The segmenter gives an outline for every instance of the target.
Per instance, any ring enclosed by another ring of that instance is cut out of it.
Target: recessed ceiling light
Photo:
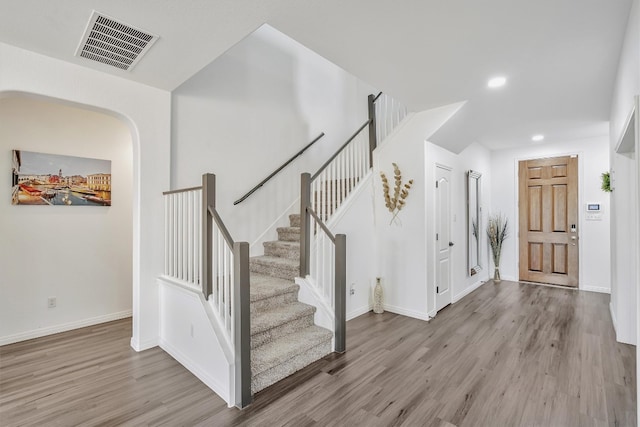
[[[488,82],[488,87],[491,88],[498,88],[504,86],[506,83],[506,78],[502,76],[498,76],[500,77],[495,77],[490,79]]]
[[[537,135],[532,136],[531,140],[535,142],[538,142],[544,140],[545,136],[541,134],[537,134]]]

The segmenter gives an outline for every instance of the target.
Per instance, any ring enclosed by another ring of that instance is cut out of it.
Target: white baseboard
[[[457,302],[459,301],[464,297],[480,287],[481,286],[487,282],[484,281],[478,281],[454,296],[452,298],[452,304]]]
[[[435,310],[433,310],[429,312],[428,313],[429,320],[433,319],[436,315],[437,314],[437,310],[433,309]]]
[[[403,315],[405,316],[427,321],[430,320],[430,317],[427,313],[414,310],[407,309],[391,305],[385,304],[383,306],[384,310],[397,314]]]
[[[346,319],[347,321],[351,320],[368,312],[372,310],[372,307],[371,307],[367,305],[353,310],[348,313],[347,312]]]
[[[610,288],[594,286],[579,286],[579,290],[586,291],[601,293],[609,294],[611,293],[611,289]]]
[[[158,339],[152,339],[144,341],[139,341],[132,337],[130,342],[130,346],[137,352],[139,352],[147,350],[158,346]]]
[[[0,346],[59,333],[94,325],[108,322],[125,318],[132,316],[132,310],[127,310],[118,312],[86,319],[34,330],[23,332],[16,334],[0,337]]]
[[[615,314],[613,308],[612,303],[611,301],[609,305],[610,313],[614,329],[614,333],[615,331],[617,336],[617,322]]]
[[[159,346],[167,353],[182,365],[225,401],[229,406],[233,406],[230,399],[229,392],[229,387],[225,387],[214,378],[209,375],[200,368],[197,363],[193,362],[190,358],[179,351],[179,349],[160,338],[159,342]]]

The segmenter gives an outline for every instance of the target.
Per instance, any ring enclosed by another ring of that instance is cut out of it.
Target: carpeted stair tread
[[[298,260],[299,262],[300,252],[300,245],[299,241],[283,241],[280,240],[276,241],[263,242],[264,250],[264,254],[268,256],[272,256],[291,259]]]
[[[285,279],[294,280],[299,274],[299,262],[300,261],[286,258],[269,256],[259,256],[250,258],[250,270],[253,272]]]
[[[252,271],[250,279],[250,301],[253,302],[292,292],[297,292],[300,286],[289,280],[279,278],[271,276],[254,273]]]
[[[300,227],[280,227],[276,229],[278,236],[278,240],[283,241],[299,241],[300,237]]]
[[[251,361],[252,375],[256,376],[261,373],[278,365],[282,365],[286,366],[286,362],[297,355],[332,339],[332,332],[324,328],[316,326],[311,326],[300,331],[282,337],[259,347],[252,351],[251,356]],[[324,356],[322,354],[318,359]]]
[[[268,330],[278,327],[306,316],[313,316],[316,310],[317,309],[313,306],[299,302],[293,302],[267,311],[256,313],[251,320],[251,335],[255,335]]]

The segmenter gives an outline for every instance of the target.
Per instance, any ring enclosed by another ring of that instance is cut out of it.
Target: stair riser
[[[314,324],[314,314],[309,314],[282,324],[263,332],[252,334],[251,339],[251,348],[253,349],[267,343],[287,335],[297,332]]]
[[[301,223],[301,218],[300,214],[291,214],[293,215],[289,215],[290,226],[293,227],[300,227]]]
[[[265,255],[290,259],[299,260],[300,256],[300,251],[299,246],[288,246],[273,244],[266,243],[264,246],[265,251]]]
[[[292,242],[296,242],[300,240],[300,233],[298,230],[297,232],[293,231],[283,231],[279,230],[278,233],[278,239],[284,241]]]
[[[331,352],[331,339],[304,352],[294,356],[285,363],[267,370],[257,375],[252,375],[252,392],[255,393],[298,371],[325,356]]]
[[[256,301],[252,301],[250,307],[250,311],[252,314],[274,309],[281,306],[292,303],[298,302],[298,291],[277,295],[272,297],[261,299]]]
[[[289,280],[295,280],[295,277],[299,277],[299,267],[289,267],[277,266],[266,264],[255,263],[250,261],[250,268],[251,272],[262,274]]]

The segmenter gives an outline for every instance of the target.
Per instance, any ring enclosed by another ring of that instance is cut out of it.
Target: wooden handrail
[[[289,159],[268,176],[239,199],[232,204],[236,205],[244,201],[267,182],[292,162],[325,135],[323,131],[319,136],[318,136]]]
[[[318,177],[322,172],[340,153],[345,147],[349,145],[350,142],[358,136],[362,130],[370,124],[371,120],[372,119],[368,119],[336,152],[331,156],[313,176],[311,176],[311,181]]]
[[[161,194],[166,195],[167,195],[185,192],[193,191],[202,189],[202,186],[197,186],[199,187],[193,187],[181,189],[173,190],[166,191]]]
[[[216,223],[220,231],[229,247],[233,248],[235,243],[232,238],[228,230],[217,212],[214,207],[208,205],[208,211]]]

